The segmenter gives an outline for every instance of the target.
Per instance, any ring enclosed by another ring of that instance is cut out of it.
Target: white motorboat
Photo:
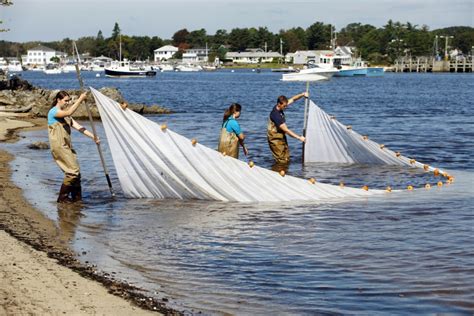
[[[193,72],[202,71],[203,69],[202,67],[198,65],[186,64],[182,64],[175,67],[175,70],[181,72]]]
[[[320,67],[317,65],[313,65],[309,64],[308,68],[302,69],[300,71],[292,73],[286,73],[282,75],[282,81],[305,81],[303,82],[311,81],[315,81],[328,80],[339,71],[337,68],[331,67]]]
[[[174,71],[174,69],[173,65],[169,64],[161,64],[158,66],[161,72],[170,71]]]
[[[43,73],[44,72],[46,74],[61,74],[62,72],[63,71],[59,68],[53,68],[51,69],[44,69]]]

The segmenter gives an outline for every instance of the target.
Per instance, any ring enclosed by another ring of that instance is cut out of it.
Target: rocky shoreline
[[[0,112],[13,113],[27,113],[37,117],[46,117],[54,98],[59,90],[51,90],[35,87],[25,80],[18,77],[13,77],[9,79],[0,80]],[[128,103],[123,97],[119,90],[115,88],[107,87],[98,90],[103,94],[120,103],[127,102],[129,109],[141,114],[168,114],[173,113],[171,110],[158,105],[149,106],[144,104],[138,104]],[[92,95],[88,94],[87,98],[82,104],[89,105],[94,119],[101,119],[94,99]],[[89,119],[86,106],[80,106],[73,116],[77,119]],[[81,90],[66,90],[70,95],[73,101],[79,97]]]

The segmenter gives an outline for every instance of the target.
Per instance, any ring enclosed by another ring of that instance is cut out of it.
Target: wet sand
[[[13,315],[21,314],[128,315],[162,314],[169,315],[178,315],[179,313],[166,307],[164,303],[148,296],[144,291],[97,270],[94,266],[81,264],[68,246],[70,235],[66,229],[59,229],[55,222],[45,216],[24,199],[22,191],[11,180],[11,171],[8,164],[14,157],[4,150],[0,150],[0,276],[2,283],[0,290],[0,314]],[[11,117],[0,116],[0,141],[11,142],[18,138],[18,131],[25,127],[39,129],[46,128],[46,120],[19,116]],[[69,204],[58,207],[58,211],[71,216],[80,212],[80,205]]]

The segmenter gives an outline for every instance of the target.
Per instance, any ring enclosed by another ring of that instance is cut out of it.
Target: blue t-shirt
[[[64,122],[64,118],[56,118],[55,116],[58,110],[58,108],[56,107],[54,107],[49,110],[47,118],[48,118],[48,125],[52,125],[56,123],[56,122],[60,122],[60,123]]]
[[[286,122],[284,113],[282,110],[278,110],[276,106],[275,105],[270,114],[270,118],[271,120],[277,127],[278,128],[283,124]]]
[[[227,131],[227,132],[232,133],[232,132],[236,134],[238,137],[241,133],[241,129],[239,124],[235,119],[234,117],[230,116],[227,121],[223,123],[223,127],[225,127]]]

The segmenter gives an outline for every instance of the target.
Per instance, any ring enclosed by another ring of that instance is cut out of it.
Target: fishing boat
[[[144,67],[135,67],[131,66],[129,60],[124,60],[122,61],[116,61],[112,62],[110,67],[105,67],[104,69],[106,77],[147,77],[156,76],[157,71],[150,68]]]
[[[298,71],[293,73],[288,73],[282,74],[282,81],[315,81],[328,80],[334,76],[339,70],[333,67],[321,67],[316,64],[308,64],[307,68]]]

